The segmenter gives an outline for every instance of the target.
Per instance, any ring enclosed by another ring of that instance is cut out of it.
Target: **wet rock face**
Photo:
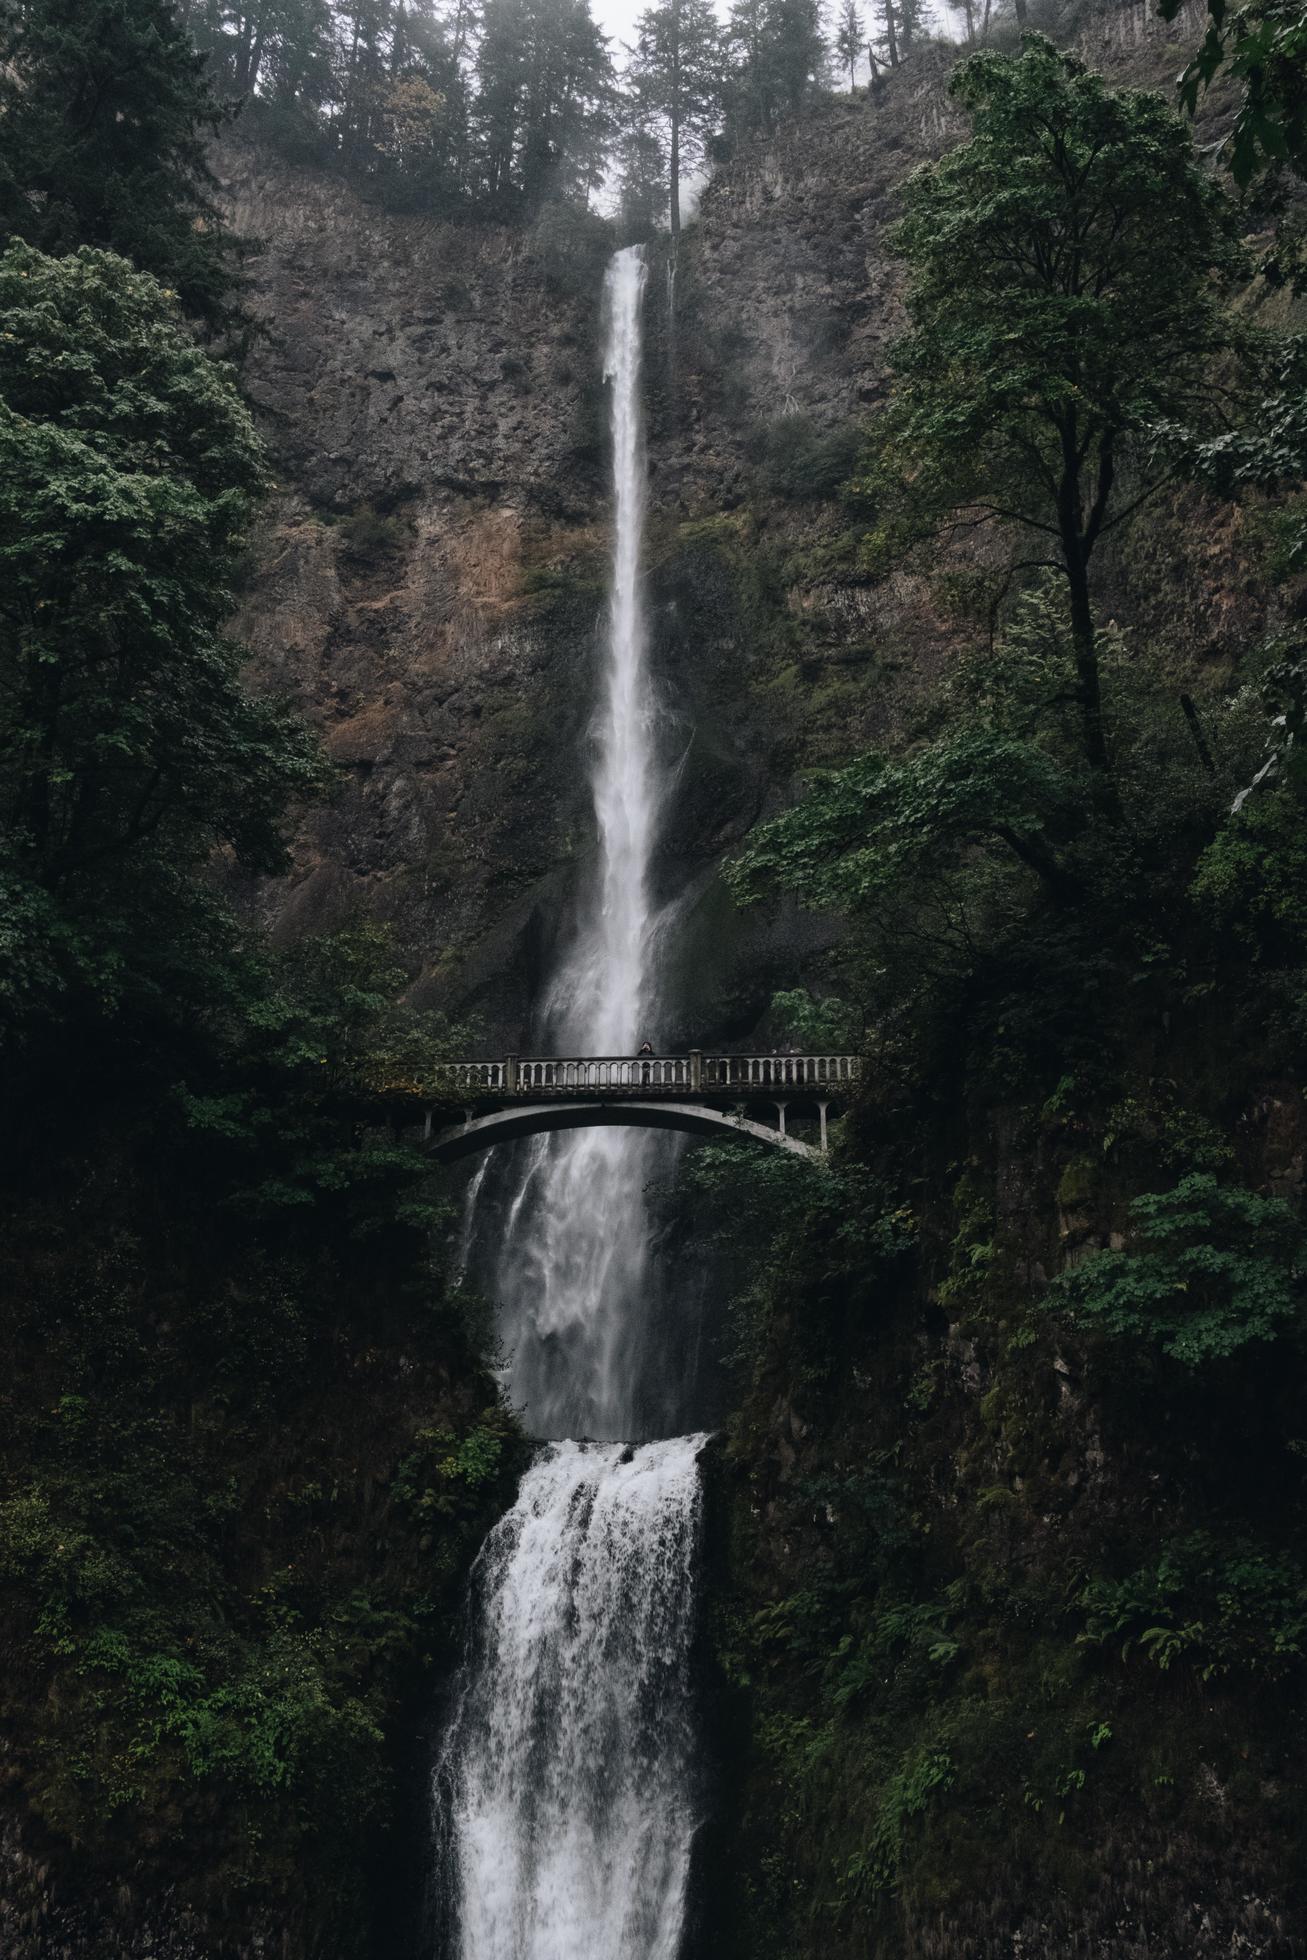
[[[342,183],[233,143],[218,161],[233,224],[263,246],[254,264],[254,307],[268,325],[251,358],[247,383],[261,412],[280,486],[262,522],[235,629],[251,647],[260,680],[290,695],[318,728],[341,777],[334,795],[302,819],[289,876],[257,894],[258,907],[283,936],[372,917],[391,923],[415,970],[417,996],[483,1010],[501,1040],[529,1016],[539,968],[540,910],[555,914],[586,803],[574,756],[582,737],[595,612],[593,558],[602,541],[604,486],[594,309],[605,239],[550,241],[502,229],[453,226],[374,210]]]
[[[885,230],[897,214],[896,189],[913,168],[957,139],[962,126],[947,104],[945,64],[933,52],[875,97],[835,98],[820,111],[732,158],[707,187],[678,278],[685,324],[679,336],[680,402],[664,404],[682,434],[666,458],[671,488],[691,508],[749,495],[748,450],[760,427],[787,415],[809,421],[822,431],[850,427],[885,393],[887,347],[903,326],[899,271],[886,247]]]
[[[302,818],[289,876],[254,895],[273,928],[287,936],[364,917],[390,922],[411,962],[416,997],[478,1019],[486,1043],[503,1052],[528,1044],[545,970],[594,840],[584,748],[608,551],[606,404],[598,354],[599,292],[611,238],[599,220],[551,213],[530,233],[379,210],[337,179],[232,141],[217,160],[233,224],[264,247],[253,263],[254,305],[268,324],[247,369],[282,486],[266,513],[237,624],[267,685],[287,691],[319,729],[341,775],[335,795]],[[775,985],[818,973],[829,935],[811,923],[739,920],[713,876],[753,822],[790,799],[797,771],[904,738],[972,627],[946,615],[923,579],[899,575],[873,585],[859,572],[855,528],[837,493],[857,464],[859,429],[887,390],[889,345],[904,323],[888,234],[905,174],[958,137],[943,57],[924,51],[872,97],[834,97],[801,123],[742,149],[719,169],[682,244],[671,333],[665,255],[651,247],[645,378],[650,450],[649,588],[656,663],[677,716],[686,761],[657,876],[664,893],[682,892],[713,948],[712,981],[700,960],[685,1025],[702,1043],[751,1037]],[[1180,512],[1158,619],[1133,618],[1149,579],[1104,595],[1110,613],[1160,639],[1231,617],[1230,643],[1247,627],[1235,536],[1197,563],[1181,546],[1213,528]],[[1091,49],[1108,68],[1172,74],[1177,50],[1160,26],[1150,40]]]
[[[361,916],[389,921],[413,962],[416,996],[478,1018],[491,1045],[521,1046],[592,835],[584,748],[607,558],[606,412],[597,345],[599,278],[609,242],[600,228],[561,239],[376,211],[342,183],[233,143],[219,160],[232,223],[263,246],[253,265],[254,305],[268,327],[252,353],[247,383],[262,415],[280,486],[264,517],[236,624],[263,683],[289,694],[318,728],[341,777],[334,795],[302,818],[289,877],[261,888],[254,901],[280,936],[337,926]],[[690,756],[685,807],[668,838],[662,877],[669,889],[697,888],[757,815],[780,765],[768,719],[745,701],[754,625],[720,567],[692,552],[651,578],[661,659]],[[697,469],[700,506],[729,501],[736,460],[727,417],[705,448],[696,404],[711,382],[686,381],[687,414],[664,412],[660,279],[650,286],[651,461],[660,513],[665,489]],[[748,1026],[767,1001],[765,988],[737,986],[730,952],[711,997],[694,1004],[701,1038]],[[793,931],[735,926],[732,942],[752,970],[760,942],[787,958]],[[726,309],[749,316],[765,266],[745,263],[719,297]],[[696,262],[711,263],[720,236],[705,219]],[[724,204],[737,246],[750,220]]]
[[[450,225],[422,215],[390,214],[364,202],[337,178],[290,165],[246,145],[232,144],[218,162],[232,225],[264,247],[253,268],[257,310],[270,326],[251,363],[251,393],[266,412],[281,468],[315,507],[347,513],[363,501],[384,505],[448,488],[464,495],[523,500],[573,516],[589,513],[596,485],[593,461],[577,454],[577,417],[594,366],[590,300],[559,292],[559,246],[507,228]],[[581,237],[565,268],[575,284],[578,257],[595,257],[592,239]]]

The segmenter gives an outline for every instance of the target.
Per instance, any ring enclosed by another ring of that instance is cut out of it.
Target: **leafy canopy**
[[[960,851],[983,841],[995,841],[1056,885],[1060,873],[1045,842],[1049,829],[1065,828],[1075,815],[1074,784],[1051,756],[1035,744],[971,725],[898,761],[874,750],[816,779],[806,800],[759,828],[726,874],[736,896],[747,903],[776,888],[801,893],[809,904],[867,913],[915,884],[920,892],[953,867]]]
[[[1307,175],[1307,14],[1298,0],[1254,0],[1231,9],[1225,0],[1208,0],[1209,25],[1204,41],[1180,78],[1180,98],[1191,115],[1196,111],[1198,98],[1225,71],[1243,88],[1243,98],[1231,132],[1229,147],[1230,172],[1242,187],[1275,164],[1286,164],[1300,175]],[[1178,16],[1183,0],[1161,0],[1159,11],[1166,21]]]
[[[1234,337],[1212,277],[1239,264],[1233,206],[1196,160],[1185,123],[1154,95],[1115,89],[1039,37],[1027,36],[1017,59],[982,52],[958,67],[950,90],[972,117],[973,139],[910,179],[895,244],[909,267],[907,304],[912,326],[895,351],[899,379],[890,406],[875,428],[871,461],[860,487],[877,514],[868,552],[873,562],[890,563],[924,537],[961,533],[1001,520],[1034,539],[1023,565],[1049,565],[1066,579],[1088,760],[1107,767],[1088,567],[1101,537],[1128,519],[1178,466],[1157,432],[1203,430],[1222,423],[1211,367]]]
[[[283,861],[279,826],[288,796],[313,788],[322,776],[312,743],[284,709],[252,695],[242,681],[242,650],[222,632],[232,607],[231,583],[263,472],[259,441],[230,373],[196,346],[171,295],[117,256],[87,249],[57,260],[17,243],[0,260],[0,679],[0,887],[8,899],[0,941],[37,984],[44,968],[71,960],[111,992],[125,966],[152,956],[169,936],[196,869],[220,846],[252,869],[273,870]]]
[[[1119,1339],[1143,1343],[1191,1367],[1230,1356],[1251,1343],[1274,1340],[1302,1319],[1302,1232],[1288,1205],[1238,1187],[1222,1186],[1211,1173],[1191,1173],[1170,1191],[1140,1196],[1130,1206],[1135,1241],[1127,1250],[1099,1252],[1056,1282],[1075,1319]]]
[[[899,465],[912,465],[912,506],[933,515],[969,506],[982,515],[1003,508],[1035,529],[1057,532],[1056,494],[1067,462],[1082,464],[1127,434],[1146,434],[1161,418],[1183,419],[1205,399],[1208,361],[1230,336],[1210,275],[1236,265],[1234,209],[1195,159],[1188,130],[1156,95],[1115,89],[1039,37],[1028,36],[1019,59],[983,52],[960,65],[950,91],[973,118],[973,139],[913,176],[906,189],[907,213],[894,232],[896,248],[908,264],[911,330],[895,351],[901,383],[885,422],[884,461],[876,486]]]

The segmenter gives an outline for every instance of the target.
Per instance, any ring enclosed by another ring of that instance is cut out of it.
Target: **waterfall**
[[[614,1439],[548,1442],[524,1478],[516,1504],[486,1541],[474,1574],[468,1650],[434,1780],[444,1927],[457,1960],[677,1960],[682,1948],[688,1871],[698,1813],[690,1665],[694,1629],[702,1435],[631,1444],[648,1434],[649,1221],[644,1186],[675,1141],[640,1130],[600,1128],[538,1138],[527,1150],[504,1219],[492,1283],[510,1358],[509,1388],[536,1436]],[[614,517],[611,583],[596,714],[592,784],[599,845],[594,881],[570,952],[557,971],[546,1011],[550,1036],[562,1052],[630,1054],[654,1028],[658,920],[650,874],[669,773],[660,761],[659,712],[649,670],[641,565],[646,481],[640,391],[643,252],[630,247],[611,260],[604,287],[605,376],[611,385]]]
[[[653,951],[658,925],[649,872],[667,785],[659,761],[659,711],[650,676],[640,560],[645,515],[645,465],[641,403],[641,315],[646,269],[640,248],[628,248],[611,260],[604,288],[605,377],[610,384],[614,520],[609,600],[594,738],[593,798],[598,830],[598,864],[576,937],[550,988],[546,1014],[552,1046],[560,1053],[631,1054],[654,1029],[657,989]],[[655,1163],[670,1163],[676,1143],[648,1131],[596,1128],[539,1140],[529,1148],[491,1288],[503,1309],[503,1335],[510,1352],[509,1390],[536,1435],[621,1439],[648,1433],[641,1393],[647,1388],[648,1230],[644,1191]]]
[[[452,1854],[449,1889],[466,1960],[677,1960],[695,1820],[694,1737],[686,1663],[691,1636],[700,1503],[696,1456],[704,1438],[695,1436],[638,1447],[550,1444],[526,1476],[516,1505],[489,1536],[473,1580],[479,1623],[479,1661],[465,1678],[442,1762]]]

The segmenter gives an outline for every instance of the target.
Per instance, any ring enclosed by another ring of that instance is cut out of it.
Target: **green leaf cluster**
[[[264,474],[261,448],[231,372],[198,348],[168,293],[117,255],[85,249],[58,260],[16,243],[0,259],[0,858],[9,999],[39,1016],[48,1001],[47,978],[113,1008],[135,987],[168,996],[180,978],[165,957],[220,935],[213,902],[194,889],[195,874],[218,849],[253,871],[281,866],[286,800],[319,789],[325,777],[315,745],[287,708],[254,692],[243,677],[244,653],[224,632],[232,607],[232,580]]]
[[[178,293],[185,310],[215,327],[233,323],[234,245],[217,212],[206,146],[229,114],[213,90],[207,67],[170,0],[27,0],[0,13],[0,241],[23,239],[44,253],[63,255],[83,246],[112,250]]]
[[[1165,1543],[1155,1562],[1120,1579],[1096,1578],[1087,1583],[1075,1602],[1085,1618],[1080,1640],[1092,1646],[1118,1646],[1123,1661],[1135,1650],[1164,1672],[1178,1663],[1195,1669],[1203,1680],[1240,1671],[1274,1679],[1298,1669],[1307,1650],[1307,1573],[1297,1559],[1252,1540],[1198,1531]]]
[[[1191,1368],[1226,1360],[1251,1343],[1277,1341],[1301,1326],[1305,1304],[1301,1266],[1307,1245],[1294,1212],[1283,1201],[1220,1182],[1210,1172],[1193,1172],[1169,1191],[1142,1195],[1130,1203],[1131,1232],[1124,1250],[1096,1252],[1057,1282],[1056,1294],[1080,1325],[1161,1354]]]

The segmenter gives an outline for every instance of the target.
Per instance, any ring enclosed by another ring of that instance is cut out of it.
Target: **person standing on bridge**
[[[641,1046],[638,1051],[639,1057],[652,1056],[654,1051],[650,1042],[646,1040]]]
[[[651,1072],[646,1058],[652,1058],[655,1053],[649,1040],[645,1040],[637,1051],[638,1056],[644,1064],[641,1069],[640,1076],[642,1086],[648,1086],[651,1079]]]

